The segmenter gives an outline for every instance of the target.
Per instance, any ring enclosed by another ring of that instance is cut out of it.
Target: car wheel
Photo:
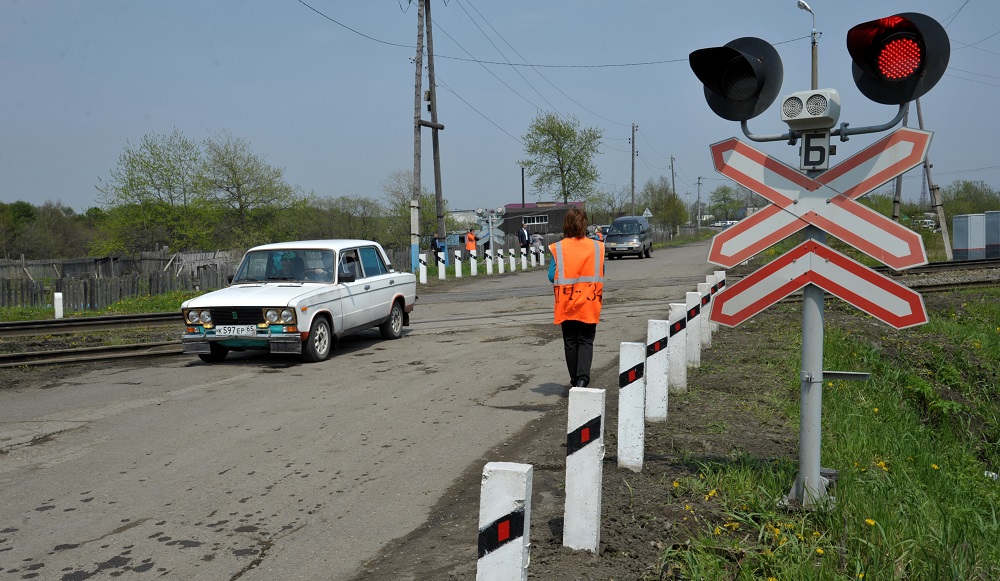
[[[307,362],[318,362],[326,360],[330,355],[333,342],[333,338],[329,324],[325,318],[321,316],[317,316],[314,320],[310,330],[308,338],[303,348],[302,358]]]
[[[229,349],[226,347],[217,343],[209,343],[210,353],[204,354],[206,353],[199,354],[199,357],[202,361],[210,363],[222,362],[228,356]]]
[[[388,339],[397,339],[402,336],[403,320],[403,313],[399,301],[393,303],[389,318],[379,326],[379,330],[383,338]]]
[[[644,254],[646,258],[650,258],[651,256],[651,245],[648,247],[646,247],[645,252],[645,254]]]

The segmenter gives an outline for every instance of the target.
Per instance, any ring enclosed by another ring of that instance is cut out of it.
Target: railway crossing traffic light
[[[901,105],[927,93],[943,76],[950,56],[950,46],[946,31],[936,20],[920,13],[902,13],[853,26],[847,34],[847,47],[853,61],[853,76],[861,93],[876,103]],[[743,37],[734,40],[721,47],[699,49],[689,54],[690,67],[703,84],[706,100],[711,109],[722,118],[733,121],[745,121],[759,115],[773,103],[779,92],[783,76],[782,61],[773,46],[759,38]],[[839,100],[834,92],[821,95],[829,106],[819,115],[834,120],[839,112]],[[795,120],[807,126],[814,121],[784,110],[782,119],[794,127]]]
[[[753,37],[742,37],[734,40],[721,47],[714,47],[696,50],[689,55],[689,64],[696,75],[703,82],[706,100],[713,111],[722,118],[733,121],[745,121],[757,116],[769,107],[778,95],[783,77],[783,70],[780,58],[773,46],[761,39]]]
[[[934,19],[919,13],[903,13],[857,25],[850,29],[847,36],[847,48],[853,60],[853,76],[858,89],[871,100],[883,104],[902,104],[918,98],[929,91],[940,79],[944,73],[950,57],[950,44],[945,29]]]

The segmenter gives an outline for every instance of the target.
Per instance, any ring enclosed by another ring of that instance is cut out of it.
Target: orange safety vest
[[[567,320],[573,320],[594,324],[599,322],[602,303],[604,264],[604,246],[602,242],[584,238],[568,238],[549,246],[555,263],[554,286],[555,303],[554,308],[554,323],[559,324]]]
[[[476,251],[476,239],[474,233],[466,233],[466,250],[471,251]]]
[[[604,240],[604,237],[603,232],[598,231],[596,234],[597,238],[597,240],[602,241]]]

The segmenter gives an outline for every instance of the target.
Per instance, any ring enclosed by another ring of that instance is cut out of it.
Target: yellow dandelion
[[[937,464],[933,464],[932,462],[931,468],[935,470],[939,470],[939,466]]]
[[[813,531],[812,535],[815,537],[820,537],[821,535],[819,531]]]
[[[673,486],[674,488],[678,488],[679,486],[679,482],[675,480],[674,482],[673,480]]]
[[[828,387],[833,387],[833,382],[831,381],[832,382],[828,382]]]
[[[876,524],[876,521],[870,518],[867,518],[865,521],[868,525],[873,526]]]
[[[863,579],[865,576],[865,574],[863,573],[859,573],[858,576],[859,579]]]
[[[721,533],[721,527],[717,526],[714,529],[714,534],[716,535],[720,535]]]
[[[873,408],[874,413],[876,413],[876,415],[879,411],[879,409],[880,408],[877,407]]]
[[[818,555],[823,555],[824,553],[823,549],[821,548],[817,548],[816,551]]]

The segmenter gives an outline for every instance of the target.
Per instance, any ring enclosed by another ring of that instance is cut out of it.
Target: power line
[[[440,74],[436,74],[436,80],[441,86],[454,95],[474,111],[498,129],[519,143],[523,147],[524,143],[519,139],[504,129],[487,116],[472,105],[452,89],[441,79]]]

